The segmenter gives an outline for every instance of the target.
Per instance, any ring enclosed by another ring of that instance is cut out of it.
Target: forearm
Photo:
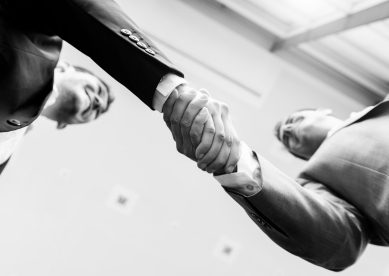
[[[284,174],[263,158],[259,156],[259,160],[261,176],[260,191],[253,195],[247,197],[238,194],[237,190],[232,187],[226,188],[230,195],[242,206],[257,225],[274,241],[286,250],[315,264],[331,270],[341,270],[353,264],[368,243],[367,229],[362,216],[357,209],[336,196],[323,185],[318,183],[310,183],[302,187],[295,181]],[[244,181],[235,185],[245,185]]]
[[[146,35],[124,12],[113,0],[102,1],[96,0],[60,0],[56,1],[40,0],[36,1],[32,4],[25,0],[18,0],[19,5],[15,4],[14,10],[15,16],[24,18],[22,24],[31,25],[32,30],[51,35],[57,35],[88,56],[114,78],[127,88],[151,108],[155,90],[163,77],[171,72],[182,77],[182,74]],[[128,33],[121,30],[128,29]]]

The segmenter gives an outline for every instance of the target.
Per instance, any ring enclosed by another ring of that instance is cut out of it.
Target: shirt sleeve
[[[261,168],[257,156],[250,148],[245,142],[241,142],[241,156],[238,162],[237,167],[237,171],[234,173],[226,174],[222,175],[214,176],[217,181],[224,187],[244,196],[251,196],[256,194],[260,192],[262,188],[261,173]]]
[[[156,89],[153,99],[153,108],[158,111],[161,112],[164,104],[174,89],[180,85],[187,83],[185,79],[174,74],[166,74],[160,81]]]

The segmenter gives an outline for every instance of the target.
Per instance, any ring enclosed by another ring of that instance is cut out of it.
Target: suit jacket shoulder
[[[60,37],[88,56],[151,108],[156,87],[163,76],[169,73],[182,74],[166,57],[135,23],[130,19],[114,1],[110,0],[49,0],[22,0],[6,1],[2,0],[0,8],[0,61],[9,74],[0,76],[0,102],[4,111],[0,113],[0,131],[8,131],[22,127],[31,123],[39,114],[47,97],[51,90],[53,78],[53,69],[57,62],[61,47]],[[18,82],[25,85],[15,86]]]

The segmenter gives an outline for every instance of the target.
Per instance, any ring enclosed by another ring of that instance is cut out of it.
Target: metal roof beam
[[[302,43],[308,42],[314,40],[330,35],[335,34],[347,30],[360,26],[383,20],[389,17],[389,1],[383,2],[365,9],[351,14],[349,14],[344,17],[325,23],[314,28],[309,30],[298,33],[284,39],[280,39],[273,44],[271,51],[273,52],[296,46]]]
[[[263,27],[254,22],[250,19],[240,14],[223,3],[221,3],[225,0],[178,0],[197,10],[215,20],[249,40],[269,50],[275,42],[279,37],[274,34]]]

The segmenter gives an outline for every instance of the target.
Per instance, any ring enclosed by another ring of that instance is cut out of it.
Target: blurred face
[[[59,125],[87,123],[98,118],[102,113],[106,112],[112,99],[108,88],[101,80],[87,72],[79,71],[72,66],[65,64],[59,64],[55,71],[55,82],[54,86],[58,94],[55,102],[52,108],[52,113],[58,118],[52,118],[59,122]]]
[[[305,110],[296,112],[291,114],[283,121],[278,124],[276,128],[276,134],[278,138],[288,149],[293,154],[303,159],[309,159],[319,147],[327,135],[330,130],[341,122],[340,120],[330,115],[331,111],[329,110],[317,109],[319,110]]]

